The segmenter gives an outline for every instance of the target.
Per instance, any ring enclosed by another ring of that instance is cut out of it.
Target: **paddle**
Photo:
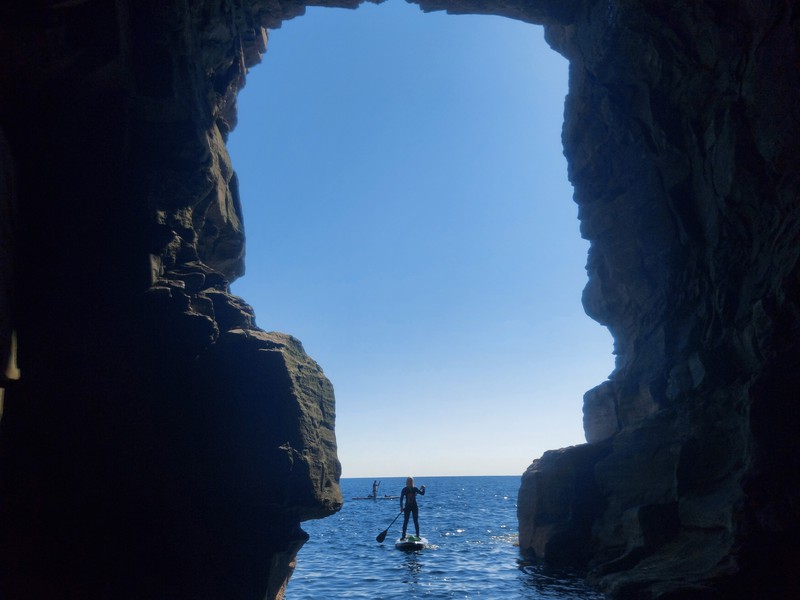
[[[387,528],[376,536],[376,541],[380,543],[382,543],[385,539],[388,533],[389,529],[392,525],[403,512],[401,511],[395,517]]]

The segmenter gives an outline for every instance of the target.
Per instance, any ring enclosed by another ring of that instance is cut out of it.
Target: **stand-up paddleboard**
[[[400,496],[383,495],[385,496],[377,496],[353,497],[352,500],[398,500]]]
[[[423,537],[420,537],[409,535],[405,538],[401,538],[395,541],[395,548],[402,550],[410,551],[423,549],[428,543],[427,539]]]

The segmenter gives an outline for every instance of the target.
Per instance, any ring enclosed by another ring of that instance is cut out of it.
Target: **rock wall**
[[[247,303],[229,293],[228,284],[244,271],[244,233],[235,176],[225,148],[226,135],[236,124],[236,94],[267,46],[266,30],[314,5],[357,7],[361,0],[38,0],[0,5],[0,358],[5,362],[16,331],[21,378],[8,382],[0,434],[0,596],[18,598],[280,598],[302,540],[301,521],[333,513],[340,505],[332,388],[319,368],[290,336],[261,332]],[[501,15],[544,26],[548,42],[571,61],[563,140],[584,236],[590,241],[585,310],[613,332],[618,362],[613,375],[583,398],[587,445],[547,453],[524,474],[519,501],[521,551],[535,559],[590,567],[598,585],[619,598],[793,597],[798,589],[798,455],[798,222],[800,91],[799,9],[788,0],[418,0],[424,10]]]
[[[591,240],[583,302],[588,314],[610,328],[615,340],[616,368],[610,379],[584,396],[584,427],[593,452],[577,446],[535,461],[523,478],[519,508],[522,551],[553,562],[578,560],[592,569],[591,578],[615,598],[795,598],[800,582],[792,566],[798,559],[798,427],[798,229],[800,90],[800,10],[792,2],[680,2],[588,2],[567,21],[546,28],[549,43],[570,59],[570,90],[566,105],[563,138],[584,238]],[[568,504],[553,519],[546,507],[557,497]],[[590,550],[581,557],[571,551],[576,546]],[[572,544],[559,543],[567,532]]]
[[[17,599],[158,598],[279,598],[306,536],[299,523],[332,514],[341,506],[332,387],[320,368],[289,335],[261,332],[247,303],[229,293],[229,283],[244,272],[244,234],[235,177],[224,141],[235,120],[235,99],[248,66],[258,61],[267,41],[264,32],[236,2],[123,1],[59,2],[2,3],[0,10],[0,357],[5,365],[12,330],[17,332],[20,379],[6,382],[0,441],[0,597]]]

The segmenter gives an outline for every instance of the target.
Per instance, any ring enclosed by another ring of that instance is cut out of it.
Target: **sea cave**
[[[224,144],[237,123],[236,96],[267,48],[267,33],[313,6],[356,8],[363,0],[39,0],[0,7],[0,358],[4,364],[0,456],[0,595],[10,598],[281,598],[305,535],[299,523],[333,514],[341,506],[332,385],[297,339],[257,329],[248,301],[231,294],[229,284],[244,272],[244,233],[236,175]],[[800,7],[786,0],[417,0],[422,11],[499,15],[544,27],[547,43],[571,63],[562,139],[584,238],[590,241],[583,303],[587,313],[614,334],[616,371],[583,397],[586,444],[547,452],[522,475],[519,497],[520,553],[547,563],[578,565],[611,598],[794,598],[800,589],[798,577],[798,376],[800,307],[798,194],[800,189]]]

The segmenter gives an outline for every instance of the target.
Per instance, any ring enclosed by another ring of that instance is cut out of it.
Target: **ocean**
[[[340,481],[345,504],[340,512],[326,519],[305,522],[302,528],[311,536],[298,555],[297,566],[286,590],[286,600],[351,599],[366,598],[377,600],[424,598],[432,600],[484,598],[538,600],[603,600],[605,596],[587,587],[579,576],[567,573],[555,573],[521,562],[517,546],[518,534],[516,511],[519,476],[472,476],[468,477],[415,477],[415,486],[426,485],[426,495],[418,497],[420,532],[430,545],[421,551],[406,552],[395,549],[394,542],[401,535],[402,516],[391,526],[383,544],[375,538],[388,527],[399,511],[399,499],[353,500],[371,494],[373,479],[350,478]],[[383,478],[377,495],[398,495],[405,484],[405,478]],[[414,533],[412,519],[408,531]]]

